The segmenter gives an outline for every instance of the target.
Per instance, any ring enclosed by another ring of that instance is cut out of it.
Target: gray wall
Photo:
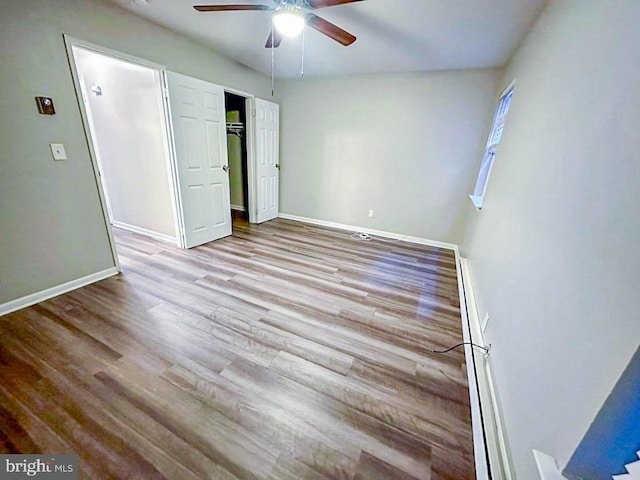
[[[34,1],[4,0],[0,5],[0,125],[1,162],[0,190],[0,304],[107,268],[113,265],[86,142],[62,38],[64,33],[155,62],[166,65],[168,69],[266,97],[270,95],[270,82],[268,78],[156,25],[138,18],[120,8],[95,0]],[[34,99],[37,94],[54,97],[57,115],[50,117],[37,115]],[[48,143],[65,143],[69,161],[53,163]]]
[[[106,186],[106,194],[112,220],[174,238],[177,236],[170,186],[167,144],[160,75],[158,71],[105,56],[84,49],[73,48],[79,74],[85,85],[87,102],[96,140],[103,182]],[[102,95],[96,95],[91,91],[94,86],[100,87]]]
[[[624,0],[551,1],[509,65],[502,86],[516,77],[515,94],[482,209],[479,213],[472,209],[463,252],[468,257],[480,315],[491,314],[486,336],[493,346],[492,359],[518,479],[537,478],[532,454],[534,448],[556,457],[563,468],[639,345],[638,296],[640,217],[637,210],[640,203],[640,134],[640,2]]]
[[[278,84],[278,97],[281,107],[281,212],[448,242],[459,242],[469,200],[465,197],[471,190],[493,106],[500,70],[472,70],[416,74],[361,76],[283,81]],[[368,218],[368,209],[374,210],[374,218]]]

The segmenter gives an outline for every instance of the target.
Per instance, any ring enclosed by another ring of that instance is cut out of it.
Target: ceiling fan
[[[283,37],[294,37],[301,33],[306,25],[322,33],[337,42],[345,46],[353,44],[356,40],[355,36],[332,23],[310,12],[304,11],[357,2],[362,0],[272,0],[278,4],[274,7],[265,5],[247,4],[211,5],[197,5],[193,8],[200,12],[257,11],[270,11],[274,12],[272,16],[273,27],[265,45],[266,48],[278,48]]]

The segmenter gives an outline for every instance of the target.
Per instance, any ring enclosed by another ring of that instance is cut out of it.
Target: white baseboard
[[[480,400],[480,393],[477,387],[476,370],[473,354],[473,347],[467,344],[464,348],[465,352],[465,361],[467,373],[472,421],[472,434],[474,450],[476,480],[488,480],[493,478],[490,473],[490,466],[487,461],[487,447],[485,443],[485,428]],[[465,260],[461,258],[457,250],[456,257],[458,288],[460,300],[463,342],[474,342],[471,323],[477,322],[477,315],[474,316],[475,308],[470,313],[468,305],[475,302],[472,291],[468,290],[463,272],[463,264]]]
[[[245,211],[245,207],[244,206],[231,204],[231,209],[234,210],[240,211],[244,212]]]
[[[364,227],[357,226],[338,223],[289,214],[283,213],[279,213],[280,218],[333,228],[355,232],[363,232],[371,235],[404,241],[412,243],[437,247],[458,251],[458,246],[455,244],[437,241],[420,237],[416,237],[384,231],[376,230]]]
[[[547,454],[534,449],[533,453],[540,476],[540,480],[566,480],[566,478],[562,475],[555,459]]]
[[[60,295],[118,274],[118,270],[115,266],[105,270],[91,274],[81,278],[67,282],[63,284],[10,301],[0,305],[0,316],[4,315],[41,302]]]
[[[113,226],[136,233],[144,235],[157,240],[172,244],[177,245],[177,238],[172,236],[156,232],[140,227],[135,226],[118,221],[114,220],[112,222]]]
[[[479,453],[490,460],[488,467],[491,471],[492,477],[507,480],[516,479],[511,462],[510,451],[502,417],[499,399],[490,358],[485,358],[484,354],[475,350],[475,365],[473,362],[472,347],[468,346],[466,351],[467,369],[472,407],[472,422],[476,460]],[[459,287],[461,291],[461,305],[466,306],[462,310],[463,321],[467,318],[468,324],[463,326],[464,341],[470,341],[484,347],[488,347],[483,336],[480,318],[477,311],[473,287],[471,280],[468,261],[460,257],[458,270],[459,278]],[[479,437],[484,429],[483,438]],[[476,427],[482,429],[476,432]],[[478,444],[482,440],[482,447]],[[474,401],[479,403],[474,406]]]

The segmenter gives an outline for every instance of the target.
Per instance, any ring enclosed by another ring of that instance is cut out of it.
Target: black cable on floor
[[[470,342],[463,342],[449,348],[445,350],[433,350],[429,349],[430,353],[442,354],[447,353],[455,349],[465,345],[470,345],[477,348],[481,349],[487,354],[488,354],[490,350],[490,346],[488,347],[481,346],[477,344]]]

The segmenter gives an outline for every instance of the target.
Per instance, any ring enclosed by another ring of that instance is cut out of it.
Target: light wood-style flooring
[[[187,251],[119,229],[116,238],[123,274],[0,318],[0,453],[78,453],[82,479],[144,479],[299,480],[340,479],[349,480],[474,479],[468,386],[461,349],[442,356],[430,352],[462,341],[454,254],[447,250],[399,242],[354,240],[345,232],[280,219],[257,226],[236,219],[234,236]]]

